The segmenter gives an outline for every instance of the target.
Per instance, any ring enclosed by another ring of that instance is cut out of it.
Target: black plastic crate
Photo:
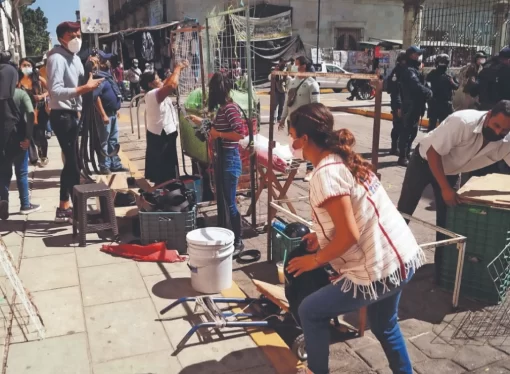
[[[291,238],[284,234],[282,231],[275,227],[271,226],[272,234],[272,250],[273,260],[276,262],[282,261],[284,256],[285,250],[287,250],[287,256],[296,248],[300,245],[302,238]]]
[[[165,241],[168,249],[174,249],[178,250],[180,254],[187,254],[187,244],[186,237],[187,233],[196,229],[196,206],[191,211],[183,213],[165,212],[139,212],[141,235],[141,240],[142,244],[147,244],[155,242]]]

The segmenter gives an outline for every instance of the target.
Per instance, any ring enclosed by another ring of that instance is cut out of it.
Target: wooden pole
[[[202,93],[202,97],[203,113],[205,113],[206,109],[206,93],[205,72],[204,66],[203,51],[203,47],[202,34],[199,28],[198,31],[199,47],[200,65],[201,73]]]
[[[375,109],[373,126],[372,153],[372,163],[374,167],[376,174],[378,169],[378,165],[380,134],[381,118],[382,106],[382,82],[379,78],[376,82]],[[379,174],[376,175],[380,178]]]

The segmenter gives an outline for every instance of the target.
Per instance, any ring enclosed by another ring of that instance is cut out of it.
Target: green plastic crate
[[[284,256],[285,250],[287,250],[287,256],[296,248],[300,245],[302,238],[291,238],[284,234],[282,231],[275,227],[271,226],[272,234],[272,250],[273,260],[276,262],[282,261]]]
[[[489,264],[505,247],[509,241],[510,223],[510,210],[480,205],[472,205],[465,204],[448,209],[446,229],[467,237],[463,272],[461,286],[461,296],[491,303],[498,303],[506,293],[508,287],[500,290],[496,288],[487,268]],[[442,257],[440,283],[441,287],[451,291],[453,290],[457,267],[458,253],[455,244],[444,248]]]

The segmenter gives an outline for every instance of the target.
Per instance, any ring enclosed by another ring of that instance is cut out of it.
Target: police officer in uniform
[[[479,110],[489,110],[493,108],[493,106],[501,100],[510,100],[510,47],[505,47],[500,52],[498,56],[493,58],[487,63],[479,74],[477,84],[472,93],[475,97],[478,93],[479,101]]]
[[[395,68],[392,71],[387,79],[387,86],[386,91],[390,94],[392,115],[393,119],[393,128],[391,132],[391,146],[390,155],[399,156],[398,147],[398,142],[401,130],[402,130],[402,97],[400,83],[400,79],[402,72],[406,66],[406,55],[404,51],[398,55]]]
[[[450,57],[446,54],[441,54],[436,57],[435,63],[436,68],[429,73],[426,80],[430,83],[433,95],[433,98],[429,101],[428,110],[429,123],[428,132],[432,131],[436,128],[437,124],[443,122],[449,115],[453,113],[453,107],[452,103],[453,97],[453,92],[459,88],[459,83],[447,72],[450,62]]]
[[[421,65],[421,57],[424,51],[415,46],[411,46],[406,51],[406,67],[401,74],[400,85],[402,92],[402,107],[403,125],[399,140],[399,154],[398,165],[403,166],[408,166],[412,144],[417,135],[420,118],[424,115],[426,102],[432,98],[432,92],[425,84],[425,80],[423,75],[420,71]]]

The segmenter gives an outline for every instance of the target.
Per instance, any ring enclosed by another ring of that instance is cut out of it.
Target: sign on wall
[[[84,33],[110,33],[110,18],[108,1],[102,0],[80,0],[80,15],[81,31]]]
[[[154,0],[150,3],[149,8],[149,26],[154,26],[162,24],[164,19],[163,14],[164,11],[163,6],[162,0]]]

